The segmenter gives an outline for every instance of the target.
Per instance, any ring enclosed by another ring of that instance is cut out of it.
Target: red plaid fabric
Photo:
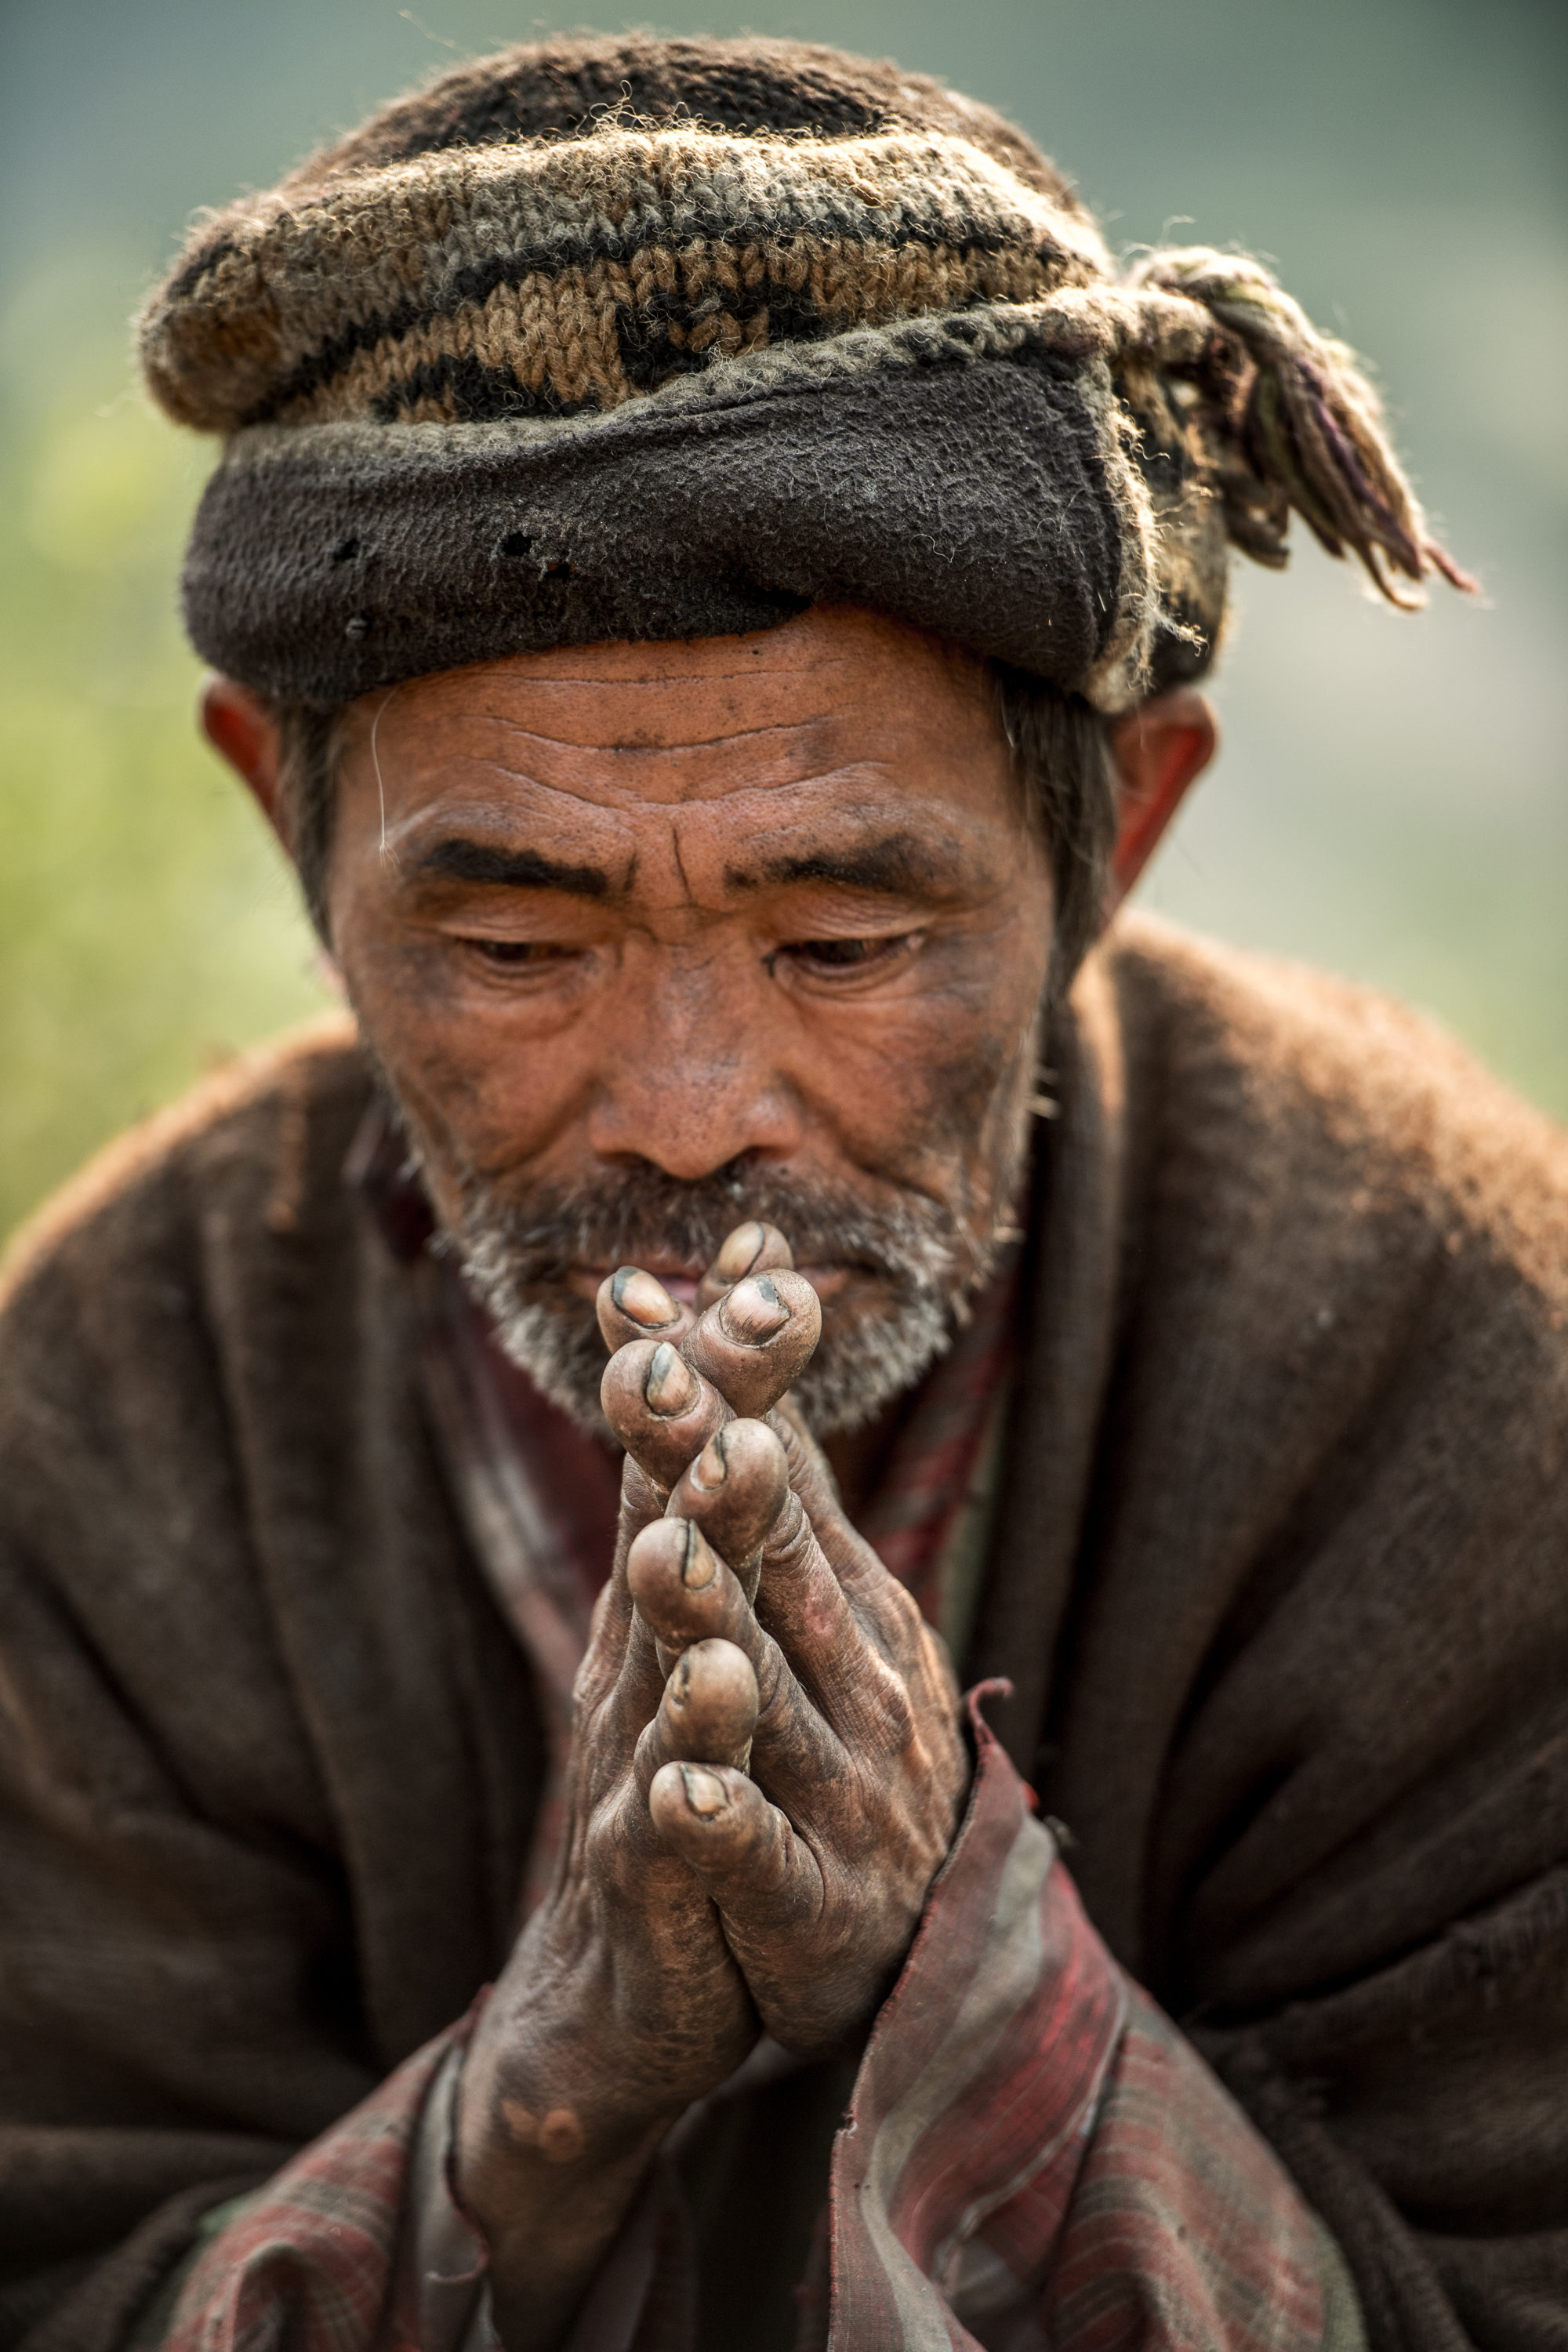
[[[951,1536],[967,1497],[994,1401],[1003,1385],[1012,1350],[1019,1274],[1019,1250],[1014,1244],[994,1278],[975,1301],[950,1347],[916,1391],[892,1444],[886,1466],[858,1526],[889,1570],[910,1590],[929,1623],[941,1626],[943,1617],[942,1571]]]
[[[830,2346],[870,2352],[913,2352],[914,2346],[995,2346],[1008,2352],[1290,2352],[1321,2343],[1322,2299],[1314,2223],[1274,2158],[1187,2044],[1114,1965],[1089,1922],[1021,1782],[976,1714],[977,1777],[965,1825],[935,1889],[903,1975],[878,2020],[833,2161]]]
[[[467,2018],[414,2054],[369,2097],[279,2172],[198,2253],[180,2294],[161,2352],[420,2352],[420,2312],[412,2280],[399,2295],[396,2253],[412,2149],[426,2095],[450,2049],[468,2037]],[[484,2253],[476,2246],[476,2275]]]

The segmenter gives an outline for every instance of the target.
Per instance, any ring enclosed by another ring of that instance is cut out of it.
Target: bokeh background
[[[1268,257],[1310,310],[1371,356],[1413,469],[1450,544],[1486,583],[1479,609],[1444,593],[1415,622],[1376,608],[1305,540],[1283,579],[1241,569],[1239,624],[1218,684],[1226,749],[1143,887],[1146,901],[1211,933],[1332,964],[1418,1002],[1549,1109],[1568,1115],[1568,793],[1563,788],[1568,248],[1563,100],[1568,8],[1514,0],[746,0],[666,12],[659,29],[784,32],[898,57],[1001,106],[1070,168],[1120,246],[1172,237],[1246,246]],[[0,1233],[107,1136],[250,1041],[324,1001],[307,934],[270,842],[190,727],[196,673],[174,614],[178,549],[213,451],[157,421],[134,390],[124,321],[196,208],[269,181],[316,142],[463,56],[583,19],[478,0],[0,0]]]

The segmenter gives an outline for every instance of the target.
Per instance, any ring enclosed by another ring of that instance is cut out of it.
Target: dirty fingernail
[[[654,1328],[673,1321],[678,1312],[673,1300],[658,1279],[638,1267],[627,1265],[618,1268],[611,1279],[612,1297],[616,1307],[630,1319],[646,1328]]]
[[[744,1276],[763,1249],[765,1239],[764,1228],[759,1221],[749,1221],[737,1228],[726,1238],[712,1263],[711,1274],[720,1280],[733,1284]]]
[[[662,1417],[674,1417],[687,1410],[698,1395],[697,1379],[676,1348],[667,1340],[656,1349],[645,1379],[644,1396],[651,1410]]]
[[[710,1818],[726,1809],[730,1799],[724,1783],[711,1773],[696,1767],[682,1764],[680,1770],[689,1809],[701,1819]]]
[[[765,1274],[739,1282],[718,1307],[720,1323],[728,1337],[744,1344],[758,1345],[774,1336],[790,1320],[790,1313],[770,1276]]]
[[[716,1572],[716,1558],[695,1523],[688,1522],[686,1541],[682,1563],[682,1583],[688,1590],[700,1591],[710,1584]]]
[[[715,1433],[691,1465],[689,1473],[691,1483],[700,1490],[712,1491],[723,1485],[727,1477],[727,1452],[724,1430]]]

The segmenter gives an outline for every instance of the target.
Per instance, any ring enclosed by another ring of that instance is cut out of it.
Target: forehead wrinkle
[[[867,787],[881,785],[880,821],[889,822],[895,796],[902,808],[909,805],[891,764],[871,758],[848,759],[840,764],[803,772],[780,765],[771,774],[748,762],[737,772],[713,759],[725,749],[722,738],[707,748],[704,772],[690,779],[690,788],[668,793],[640,790],[638,775],[628,766],[591,770],[580,760],[560,776],[542,776],[473,752],[457,754],[448,766],[474,767],[549,799],[565,799],[622,823],[642,812],[711,809],[757,795],[770,826],[791,822],[779,809],[780,798],[798,795],[805,804],[793,823],[816,825],[823,822],[821,801],[828,795],[837,813],[867,803],[878,809],[879,796]],[[628,747],[616,757],[648,759],[657,776],[662,761],[680,756],[656,747]],[[433,802],[441,790],[437,782],[430,786]]]
[[[907,797],[889,772],[869,761],[768,783],[752,776],[739,778],[727,793],[673,802],[615,791],[610,795],[500,768],[466,754],[462,765],[510,780],[521,791],[434,790],[420,806],[388,827],[387,847],[399,860],[440,839],[469,837],[484,847],[533,852],[574,866],[591,862],[605,870],[610,899],[624,904],[639,884],[659,907],[720,907],[711,888],[745,895],[770,886],[815,882],[948,899],[994,879],[991,858],[982,856],[977,874],[975,826],[939,821],[937,811]],[[868,849],[884,850],[896,841],[903,869],[869,876],[849,871]],[[738,835],[745,856],[722,856]]]
[[[690,734],[651,740],[618,740],[606,741],[600,735],[580,740],[550,734],[497,713],[472,714],[476,723],[492,726],[503,732],[568,753],[596,752],[616,758],[676,756],[687,752],[706,751],[763,738],[821,731],[841,723],[842,716],[816,710],[797,716],[776,719],[751,726],[723,726],[711,735]]]
[[[407,816],[387,826],[385,850],[395,861],[411,852],[417,870],[421,843],[428,838],[433,851],[445,841],[470,841],[479,848],[499,852],[535,850],[549,858],[564,847],[569,855],[553,862],[584,865],[591,859],[605,867],[610,895],[622,896],[631,888],[637,868],[638,853],[635,842],[626,848],[624,824],[616,813],[605,811],[599,802],[586,802],[620,838],[614,845],[619,856],[609,855],[574,828],[547,828],[553,836],[546,848],[534,837],[539,830],[535,813],[523,808],[460,801],[454,804],[437,796],[426,801]]]
[[[400,845],[425,826],[438,823],[478,824],[495,832],[534,823],[544,812],[507,801],[464,796],[449,799],[438,781],[430,783],[417,807],[387,825],[387,846]],[[603,800],[579,787],[535,777],[523,771],[509,771],[493,762],[464,755],[451,764],[477,767],[510,780],[552,800],[566,800],[595,813],[620,832],[625,829],[621,806],[607,806]]]

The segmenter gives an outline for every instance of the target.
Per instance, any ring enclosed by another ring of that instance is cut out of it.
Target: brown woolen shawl
[[[1540,2352],[1568,2344],[1568,1146],[1413,1017],[1335,983],[1128,922],[1088,967],[1054,1044],[1064,1106],[1042,1155],[1021,1374],[1003,1519],[970,1672],[1006,1671],[1018,1688],[998,1727],[1076,1841],[1071,1864],[1100,1927],[1247,2103],[1352,2261],[1376,2352]],[[5,1308],[0,1386],[0,1968],[5,2121],[0,2145],[0,2341],[104,2352],[204,2203],[272,2168],[464,2007],[505,1952],[542,1754],[526,1669],[466,1553],[420,1412],[405,1284],[340,1174],[369,1082],[346,1031],[333,1029],[217,1083],[99,1166],[23,1245]]]

